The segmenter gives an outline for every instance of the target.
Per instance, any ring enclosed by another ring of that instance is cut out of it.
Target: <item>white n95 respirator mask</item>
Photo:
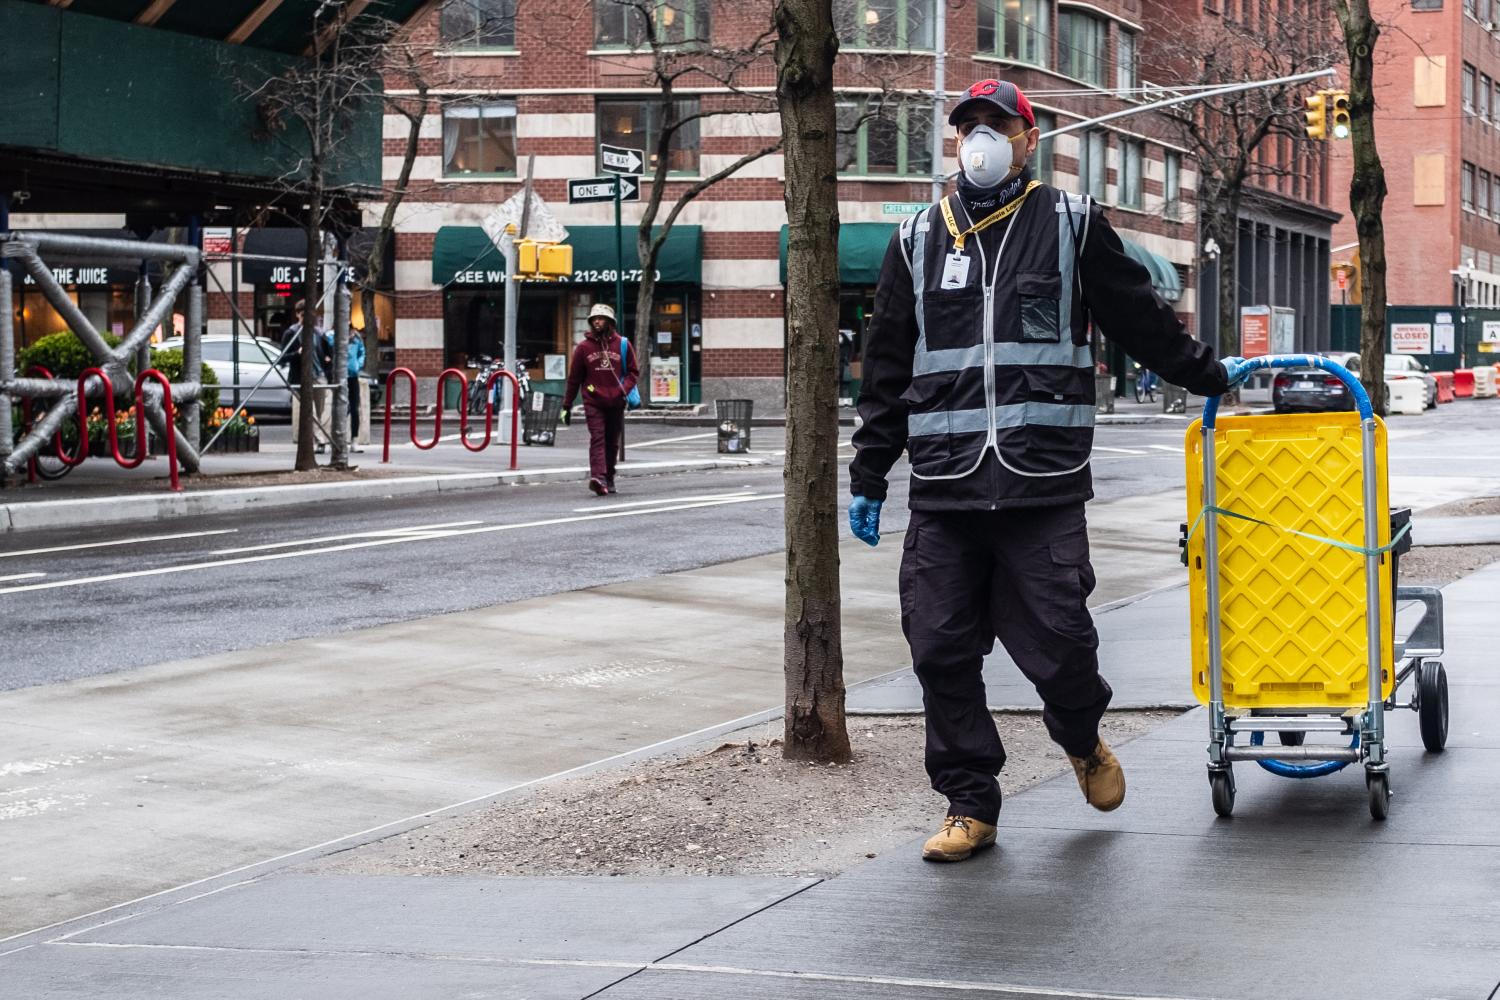
[[[959,156],[961,170],[971,183],[980,188],[991,188],[1001,183],[1024,163],[1024,148],[1018,153],[1015,147],[1017,141],[1026,142],[1026,131],[1013,138],[1002,136],[987,125],[977,125],[960,141]]]

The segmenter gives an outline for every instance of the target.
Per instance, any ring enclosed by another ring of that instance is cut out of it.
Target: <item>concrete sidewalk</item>
[[[1241,764],[1235,819],[1214,819],[1204,775],[1206,718],[1200,710],[1120,749],[1132,788],[1125,807],[1108,815],[1088,810],[1069,774],[1006,801],[999,848],[963,865],[933,866],[918,861],[916,842],[834,879],[650,879],[406,878],[314,875],[292,869],[207,882],[121,913],[80,921],[0,947],[0,976],[19,997],[319,998],[519,997],[537,1000],[755,998],[952,998],[989,995],[1028,998],[1251,998],[1277,996],[1323,1000],[1488,997],[1500,980],[1500,937],[1494,933],[1493,892],[1500,870],[1500,680],[1488,653],[1500,604],[1500,565],[1446,588],[1453,723],[1448,752],[1424,754],[1412,712],[1391,717],[1394,801],[1388,822],[1370,821],[1359,768],[1315,781],[1291,782]],[[1106,668],[1126,698],[1153,652],[1114,649]],[[1158,608],[1138,625],[1186,633],[1185,591],[1177,590],[1176,625]],[[1134,602],[1111,615],[1146,614],[1150,602]]]

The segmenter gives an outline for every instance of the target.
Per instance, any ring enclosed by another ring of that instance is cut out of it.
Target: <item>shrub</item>
[[[68,330],[41,338],[17,355],[18,368],[23,374],[29,366],[39,365],[52,373],[54,377],[75,380],[86,369],[95,365],[96,361],[85,345]],[[183,357],[180,349],[151,348],[151,365],[174,383],[183,381]],[[218,386],[216,375],[207,364],[202,364],[201,382],[205,387],[201,400],[204,413],[211,412],[218,408],[219,391],[208,386]],[[111,348],[117,347],[123,338],[104,333],[103,338]],[[120,399],[116,403],[122,407],[130,405],[130,400]]]
[[[153,349],[151,353],[152,367],[161,372],[171,382],[175,383],[183,380],[183,357],[180,349]],[[216,376],[207,364],[203,363],[201,381],[205,388],[201,397],[202,408],[205,414],[212,412],[218,408],[219,390],[209,387],[218,385]]]

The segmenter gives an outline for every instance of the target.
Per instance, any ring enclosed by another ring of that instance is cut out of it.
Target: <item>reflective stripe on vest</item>
[[[996,427],[1001,428],[1028,425],[1063,427],[1087,427],[1094,423],[1095,406],[1075,405],[1028,401],[1024,403],[1001,405],[994,408]],[[982,408],[951,411],[942,411],[908,415],[908,434],[913,437],[940,434],[986,433],[988,429],[987,410]]]

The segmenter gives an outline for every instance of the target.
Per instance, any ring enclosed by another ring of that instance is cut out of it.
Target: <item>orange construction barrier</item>
[[[1471,398],[1474,394],[1474,374],[1472,369],[1458,369],[1453,372],[1454,393],[1455,397]]]
[[[1441,371],[1433,373],[1437,383],[1436,402],[1440,404],[1453,402],[1455,398],[1454,383],[1454,376],[1452,372]]]

